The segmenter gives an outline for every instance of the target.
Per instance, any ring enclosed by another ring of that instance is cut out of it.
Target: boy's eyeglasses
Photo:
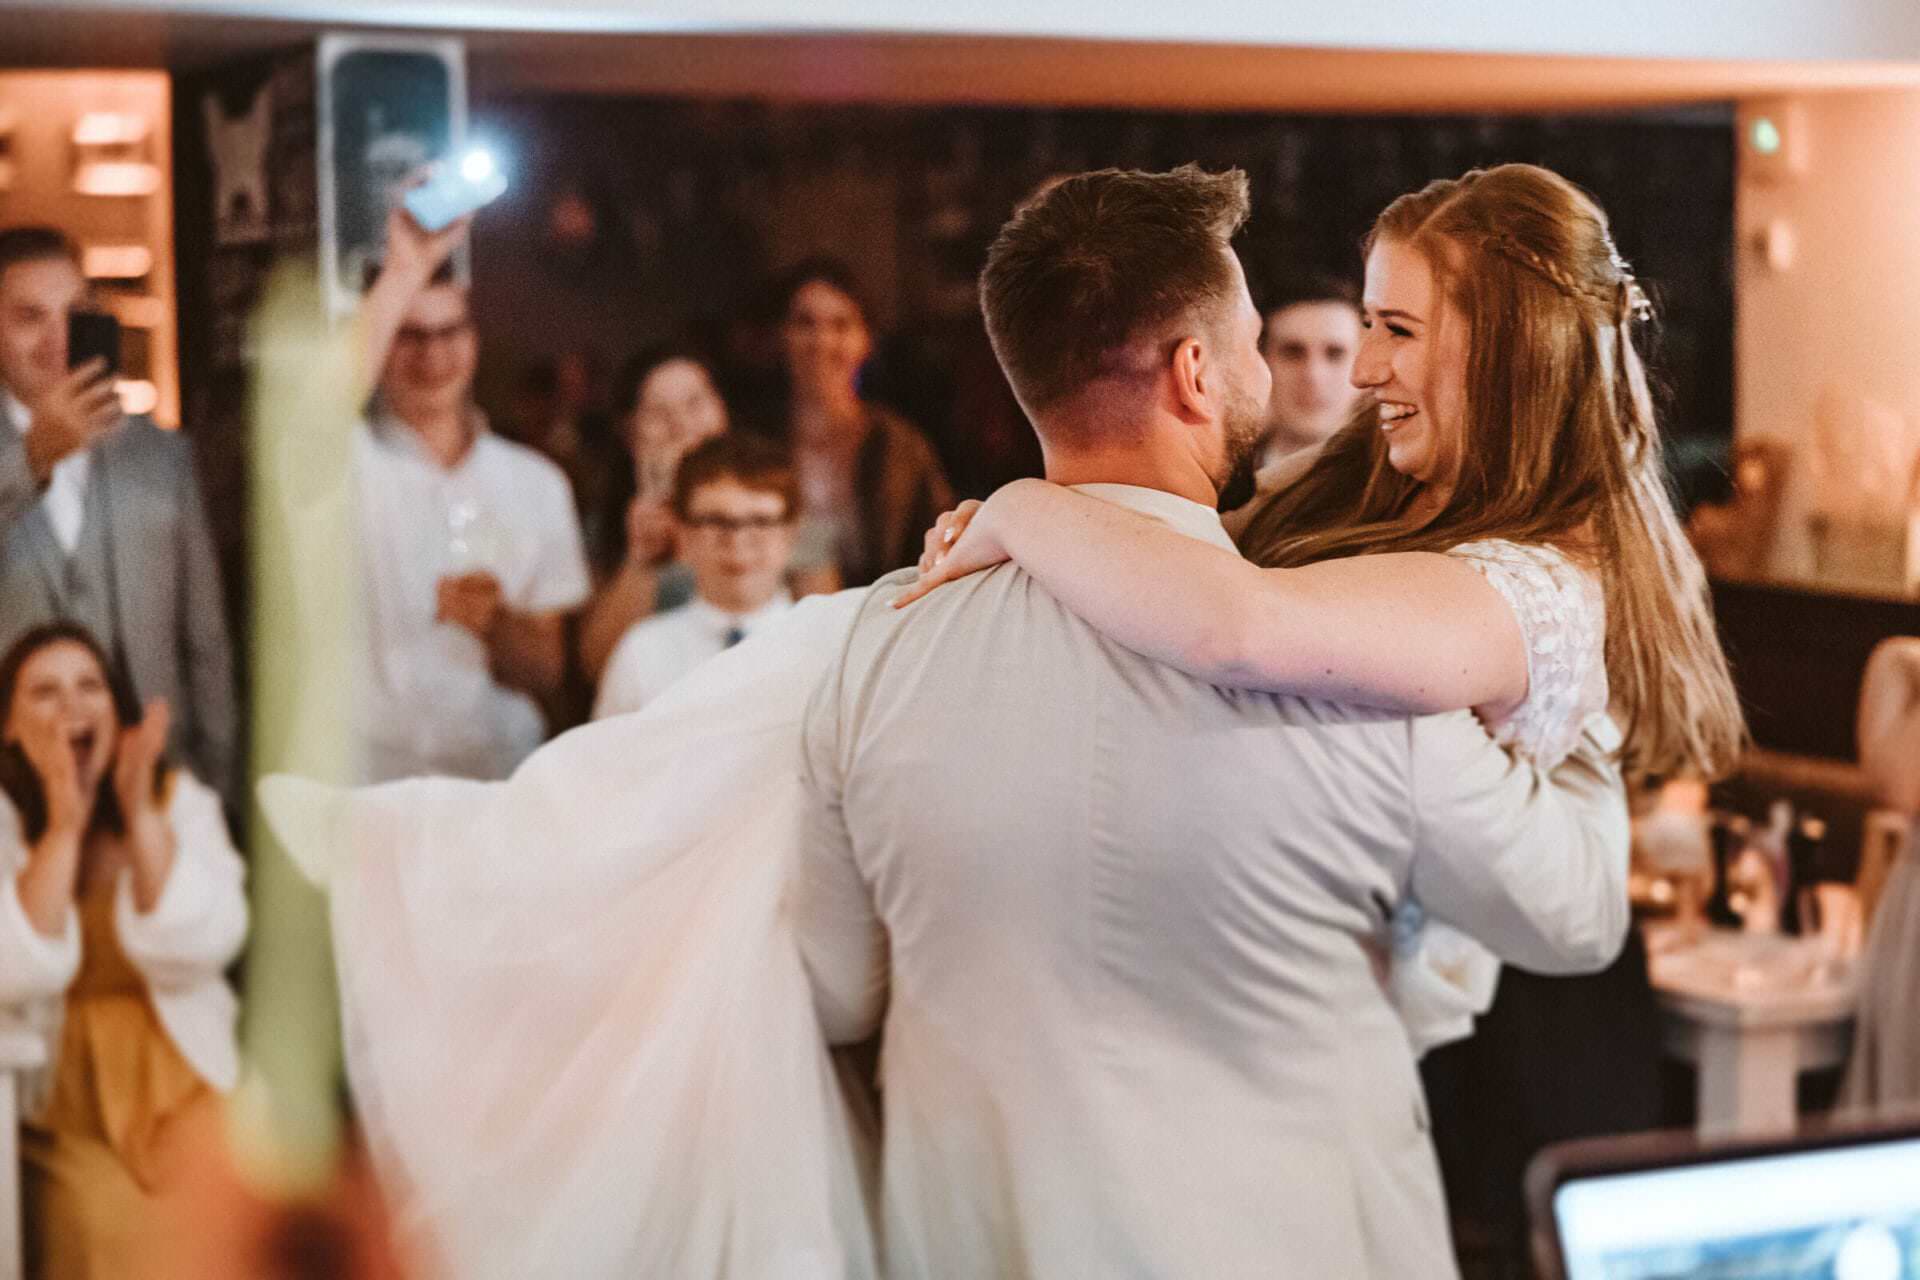
[[[416,326],[403,326],[396,331],[394,340],[398,344],[412,346],[423,346],[442,341],[452,341],[462,338],[473,328],[471,319],[431,328]]]
[[[695,515],[686,517],[681,522],[689,528],[717,533],[750,532],[755,533],[765,533],[786,527],[790,521],[785,517],[761,516],[742,518],[713,515]]]

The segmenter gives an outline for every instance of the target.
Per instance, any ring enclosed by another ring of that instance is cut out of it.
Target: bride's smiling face
[[[1398,471],[1431,486],[1450,486],[1457,476],[1464,445],[1468,325],[1465,316],[1443,293],[1427,255],[1394,239],[1380,239],[1368,255],[1365,274],[1363,334],[1351,377],[1355,387],[1368,394],[1375,404],[1379,429],[1386,434],[1389,463]]]

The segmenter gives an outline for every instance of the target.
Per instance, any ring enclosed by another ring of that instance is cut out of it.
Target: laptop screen
[[[1711,1163],[1572,1177],[1555,1188],[1551,1205],[1569,1280],[1662,1280],[1681,1276],[1714,1280],[1920,1280],[1920,1138],[1907,1137],[1831,1148],[1748,1155]]]

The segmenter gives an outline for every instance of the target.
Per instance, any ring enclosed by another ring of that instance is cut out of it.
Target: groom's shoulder
[[[878,579],[862,591],[848,631],[842,655],[843,665],[857,660],[863,652],[870,653],[883,636],[896,630],[914,610],[896,610],[891,605],[917,578],[916,570],[909,568],[895,571]]]
[[[869,591],[870,596],[880,596],[890,601],[913,584],[917,577],[917,571],[913,566],[893,570],[875,581]]]
[[[841,658],[842,669],[865,670],[894,665],[888,660],[906,653],[921,654],[927,649],[951,641],[954,616],[972,610],[982,580],[991,577],[997,570],[975,575],[942,586],[906,608],[896,609],[893,604],[917,581],[917,571],[910,567],[887,574],[868,587],[855,613]]]
[[[855,629],[896,625],[913,610],[895,610],[890,606],[917,580],[917,571],[912,568],[903,568],[887,574],[874,581],[865,591],[856,614]]]

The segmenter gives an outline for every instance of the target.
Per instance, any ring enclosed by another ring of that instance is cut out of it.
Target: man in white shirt
[[[368,782],[433,773],[490,780],[507,776],[547,735],[541,703],[559,692],[565,673],[564,615],[586,601],[589,583],[577,516],[566,476],[543,456],[492,434],[471,396],[478,349],[466,291],[438,266],[451,243],[441,242],[431,251],[395,255],[368,300],[370,367],[382,369],[373,409],[355,433],[353,452],[366,608],[364,697],[355,728],[359,772]],[[404,223],[396,234],[420,234]]]
[[[795,475],[786,453],[768,441],[733,433],[713,438],[686,454],[676,474],[671,501],[678,552],[694,573],[696,595],[690,603],[634,625],[620,641],[607,665],[593,712],[596,719],[638,710],[687,673],[792,606],[783,578],[793,548],[799,503]]]

